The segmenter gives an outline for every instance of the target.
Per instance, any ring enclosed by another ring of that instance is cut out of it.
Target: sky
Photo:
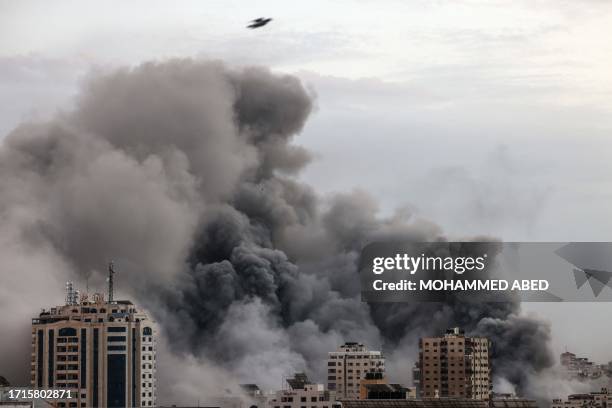
[[[612,23],[612,2],[593,0],[575,1],[553,0],[480,1],[469,0],[253,2],[211,1],[107,1],[23,1],[0,1],[0,138],[24,120],[41,119],[70,108],[79,86],[88,76],[117,67],[173,57],[220,59],[233,66],[257,64],[299,76],[316,96],[316,110],[295,142],[314,152],[316,158],[300,177],[324,193],[361,189],[377,197],[383,214],[400,207],[439,224],[452,239],[483,233],[510,241],[612,241],[612,139]],[[601,317],[609,310],[605,304],[524,304],[525,313],[535,313],[552,321],[556,351],[567,348],[602,361],[612,360],[608,342],[612,330],[601,325]],[[244,29],[250,18],[273,16],[272,24],[259,30]]]

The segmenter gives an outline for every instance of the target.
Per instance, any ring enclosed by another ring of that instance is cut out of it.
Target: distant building
[[[385,360],[381,351],[369,351],[365,345],[352,342],[348,342],[340,346],[336,351],[328,353],[328,389],[335,392],[338,399],[345,398],[351,398],[358,399],[360,396],[360,388],[361,380],[365,377],[367,373],[380,373],[384,376],[385,368],[384,364]]]
[[[259,407],[264,407],[267,402],[267,397],[265,393],[255,384],[241,384],[240,387],[245,396],[249,398],[250,404],[255,405]]]
[[[607,366],[595,363],[584,357],[577,357],[576,354],[566,351],[560,355],[560,362],[567,377],[573,379],[583,380],[598,379],[605,375],[607,375],[609,371]]]
[[[156,407],[156,331],[149,317],[128,300],[105,300],[102,294],[96,294],[90,300],[87,295],[79,296],[70,283],[67,286],[66,304],[42,311],[32,322],[31,387],[38,388],[66,389],[72,393],[71,398],[51,401],[57,407],[75,408],[88,407]]]
[[[240,384],[240,387],[244,393],[248,396],[254,397],[259,396],[263,394],[260,388],[255,384]]]
[[[387,380],[383,372],[376,372],[372,373],[370,372],[365,374],[365,375],[360,381],[360,386],[359,399],[368,399],[368,392],[372,389],[371,386],[378,385],[387,385]]]
[[[324,384],[313,384],[304,373],[298,373],[293,378],[287,379],[288,389],[277,391],[274,396],[268,402],[268,407],[273,408],[331,408],[336,400],[335,393],[325,390]]]
[[[508,399],[478,400],[462,398],[429,398],[425,399],[386,400],[340,400],[341,408],[539,408],[534,400],[521,399]]]
[[[414,390],[398,384],[368,384],[364,386],[364,398],[359,399],[376,400],[387,400],[391,399],[396,400],[404,400],[408,398],[413,398],[416,396]]]
[[[598,392],[593,392],[586,394],[573,394],[568,396],[567,400],[558,399],[554,399],[552,403],[551,408],[608,408],[612,407],[612,390],[608,390],[607,388],[603,388]]]
[[[407,388],[399,384],[389,384],[384,374],[379,372],[373,373],[366,373],[365,377],[360,380],[360,388],[359,399],[397,399],[416,398],[416,389],[413,387]]]
[[[419,343],[418,380],[418,388],[420,396],[426,398],[461,398],[481,400],[489,400],[492,392],[490,356],[490,342],[487,338],[479,337],[466,337],[459,328],[448,329],[444,336],[421,338]]]
[[[415,388],[417,393],[417,397],[421,396],[420,395],[421,385],[421,372],[420,367],[418,359],[414,364],[413,369],[412,367],[413,384],[414,388]]]

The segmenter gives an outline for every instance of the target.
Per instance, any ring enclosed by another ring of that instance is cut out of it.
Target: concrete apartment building
[[[491,344],[487,338],[477,337],[466,337],[459,328],[452,328],[443,336],[421,338],[419,344],[419,360],[417,364],[418,373],[415,382],[418,386],[420,396],[426,398],[462,398],[480,400],[489,400],[492,392],[490,353]]]
[[[608,408],[612,407],[612,390],[603,387],[599,392],[593,392],[586,394],[573,394],[568,396],[567,400],[558,399],[554,399],[551,405],[551,408],[581,408],[585,407],[594,408]]]
[[[128,300],[112,300],[112,278],[108,302],[101,293],[93,295],[91,299],[85,294],[80,297],[69,282],[67,286],[66,304],[42,311],[32,322],[31,386],[38,389],[47,388],[71,390],[71,399],[54,400],[52,404],[59,408],[106,407],[156,407],[156,333],[153,323],[146,314]]]
[[[495,399],[487,401],[462,398],[429,398],[427,399],[421,399],[389,400],[382,399],[378,400],[348,400],[342,401],[342,408],[538,408],[536,401],[519,398],[515,399]]]
[[[560,355],[560,362],[567,377],[580,380],[598,379],[605,375],[608,375],[609,371],[609,366],[595,363],[584,357],[577,357],[576,354],[566,351]]]
[[[379,372],[367,372],[360,382],[360,392],[359,399],[363,400],[368,399],[399,399],[416,398],[416,388],[412,387],[408,388],[398,384],[389,384],[383,373]]]
[[[353,342],[347,342],[338,348],[336,351],[328,353],[328,389],[335,392],[338,399],[360,399],[360,388],[361,380],[365,377],[367,373],[380,373],[384,376],[385,370],[383,353],[379,351],[369,351],[365,345]]]
[[[288,389],[281,390],[276,392],[275,396],[268,401],[268,408],[332,408],[336,401],[336,394],[325,389],[324,384],[314,384],[310,382],[306,375],[302,373],[298,373],[292,378],[287,380]]]

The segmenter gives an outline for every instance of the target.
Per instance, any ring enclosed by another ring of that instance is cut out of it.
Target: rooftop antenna
[[[66,297],[65,304],[68,305],[76,305],[77,301],[78,295],[77,295],[73,285],[73,282],[70,281],[66,283]]]
[[[113,276],[115,272],[114,267],[114,263],[111,261],[108,266],[109,275],[108,282],[108,293],[109,303],[113,303]]]

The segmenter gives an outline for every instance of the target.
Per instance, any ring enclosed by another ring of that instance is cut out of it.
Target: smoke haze
[[[15,384],[28,382],[30,337],[29,321],[39,309],[61,303],[64,281],[74,279],[81,288],[87,276],[91,287],[103,288],[107,260],[116,260],[118,294],[131,297],[151,313],[163,332],[159,367],[160,403],[179,403],[209,396],[241,382],[255,382],[265,389],[279,389],[282,377],[304,370],[321,383],[326,381],[325,356],[344,341],[359,341],[386,352],[389,375],[397,382],[410,383],[418,336],[441,334],[448,326],[461,325],[468,332],[490,337],[494,344],[494,366],[496,381],[545,399],[550,397],[528,387],[529,379],[554,365],[549,345],[550,331],[548,324],[520,314],[520,306],[510,299],[507,303],[392,304],[368,305],[360,301],[356,263],[360,248],[370,240],[399,238],[425,241],[445,238],[437,226],[402,209],[388,217],[381,217],[375,199],[362,190],[322,197],[296,177],[312,156],[292,140],[299,134],[312,111],[314,97],[295,76],[276,75],[263,68],[230,69],[220,63],[183,59],[149,63],[92,77],[83,88],[74,111],[62,113],[45,123],[23,123],[2,140],[0,151],[0,258],[0,308],[13,312],[1,314],[3,334],[0,338],[0,372]]]

